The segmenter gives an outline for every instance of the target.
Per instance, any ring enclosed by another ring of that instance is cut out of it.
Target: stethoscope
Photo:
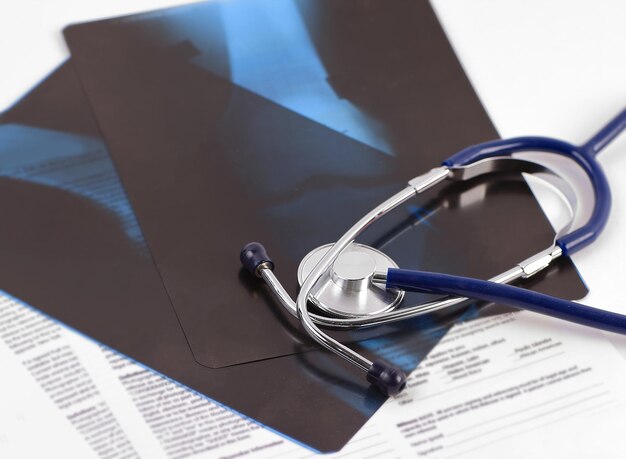
[[[300,290],[295,302],[273,274],[274,265],[261,243],[249,243],[241,250],[240,259],[245,268],[266,282],[273,294],[290,313],[299,319],[306,332],[321,345],[366,372],[366,379],[386,396],[395,395],[404,389],[407,377],[403,370],[383,361],[372,361],[324,333],[319,326],[344,329],[376,326],[404,320],[457,305],[470,299],[503,304],[536,312],[604,330],[626,334],[626,316],[509,285],[516,280],[528,278],[544,270],[557,258],[571,255],[595,240],[606,224],[611,204],[611,197],[608,182],[595,156],[626,128],[625,109],[583,145],[576,146],[561,140],[543,137],[521,137],[482,143],[462,150],[428,172],[410,180],[408,186],[379,205],[354,224],[337,242],[313,249],[300,263],[297,274]],[[501,172],[519,172],[538,177],[558,192],[570,211],[572,217],[557,232],[550,246],[490,280],[484,280],[438,273],[399,269],[393,260],[381,251],[353,241],[368,227],[400,205],[419,194],[445,181],[467,181],[479,176]],[[586,184],[566,177],[541,161],[542,153],[556,154],[571,159],[588,179]],[[408,307],[399,307],[406,291],[445,295],[442,299]],[[308,311],[311,305],[316,313]]]

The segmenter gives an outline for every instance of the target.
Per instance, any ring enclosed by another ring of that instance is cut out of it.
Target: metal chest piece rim
[[[329,270],[323,274],[314,287],[308,299],[315,306],[330,316],[349,318],[373,316],[391,310],[400,304],[404,296],[404,292],[400,290],[388,290],[382,285],[373,283],[372,279],[375,272],[386,272],[388,268],[398,268],[397,264],[384,253],[367,245],[352,243],[337,258]],[[300,287],[310,273],[333,244],[326,244],[311,251],[304,257],[299,266],[297,274]]]

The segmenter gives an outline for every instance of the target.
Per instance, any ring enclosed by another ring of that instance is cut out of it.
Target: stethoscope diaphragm
[[[340,254],[326,273],[319,279],[309,297],[310,302],[325,313],[340,317],[350,318],[376,315],[391,310],[400,304],[404,296],[404,290],[386,289],[383,284],[373,282],[375,272],[386,272],[390,268],[398,268],[398,266],[390,257],[378,250],[363,244],[353,243]],[[309,275],[333,244],[328,244],[315,249],[305,256],[299,266],[297,274],[300,287]]]

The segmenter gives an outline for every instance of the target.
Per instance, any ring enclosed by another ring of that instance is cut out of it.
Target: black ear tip
[[[243,266],[253,275],[257,275],[257,268],[264,263],[272,270],[274,269],[274,263],[269,257],[265,248],[262,244],[255,242],[250,242],[243,247],[240,253],[240,260]]]
[[[398,368],[381,361],[375,361],[367,372],[367,380],[378,389],[386,396],[393,396],[401,392],[406,386],[407,375],[404,371]]]

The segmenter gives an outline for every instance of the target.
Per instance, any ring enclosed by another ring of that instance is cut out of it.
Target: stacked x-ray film
[[[260,240],[272,251],[277,273],[293,297],[298,293],[296,272],[301,259],[314,248],[335,241],[353,222],[412,178],[466,146],[498,137],[460,65],[427,1],[234,0],[205,3],[68,27],[64,33],[73,57],[2,116],[0,128],[0,206],[4,218],[0,235],[0,288],[66,325],[173,380],[321,453],[339,450],[385,401],[352,366],[318,347],[260,283],[241,268],[238,255],[245,242]],[[497,182],[476,181],[420,196],[365,233],[359,241],[381,249],[403,267],[489,278],[549,244],[554,234],[521,176],[513,175]],[[472,304],[447,312],[362,331],[333,332],[333,336],[373,358],[384,358],[411,372],[455,322],[505,310],[497,305]],[[586,290],[569,261],[564,260],[531,287],[565,297],[581,297]],[[404,301],[409,305],[432,297],[412,293]],[[500,243],[513,237],[515,244]]]

